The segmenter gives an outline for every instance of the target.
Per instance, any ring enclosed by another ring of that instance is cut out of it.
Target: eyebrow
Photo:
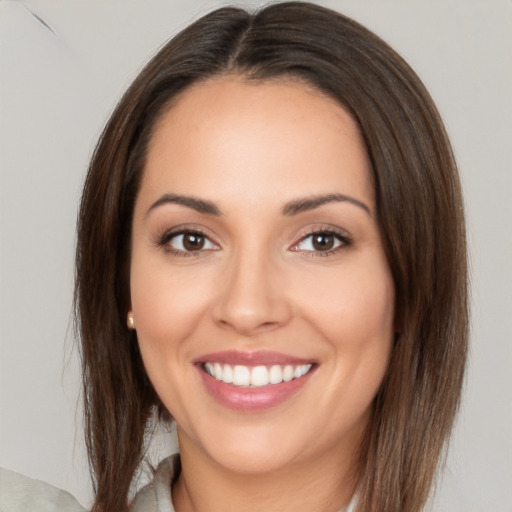
[[[363,202],[349,196],[341,194],[328,194],[326,195],[309,197],[293,200],[285,204],[282,210],[282,214],[286,216],[291,216],[312,210],[326,204],[333,202],[347,202],[356,206],[362,209],[372,217],[371,209]],[[162,196],[150,206],[146,214],[147,215],[156,208],[165,204],[178,204],[192,209],[200,213],[215,216],[221,216],[222,212],[213,202],[193,197],[169,193]]]
[[[356,206],[364,210],[372,218],[372,214],[370,208],[363,202],[352,197],[341,194],[328,194],[326,195],[316,196],[290,201],[283,208],[282,213],[286,216],[292,216],[304,212],[309,211],[331,202],[347,202]]]
[[[193,197],[174,194],[169,193],[162,196],[150,206],[145,215],[147,215],[156,208],[165,204],[178,204],[192,209],[200,213],[209,215],[218,216],[222,215],[222,213],[218,207],[213,203],[209,201],[200,199]]]

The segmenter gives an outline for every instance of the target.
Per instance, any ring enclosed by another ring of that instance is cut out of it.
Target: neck
[[[200,451],[190,440],[184,442],[180,439],[182,471],[173,489],[173,503],[177,512],[224,512],[228,510],[237,510],[237,512],[254,512],[264,510],[268,512],[295,512],[299,510],[313,510],[317,512],[337,512],[347,506],[355,490],[356,478],[352,471],[354,454],[337,454],[333,457],[332,450],[327,451],[324,457],[316,457],[314,461],[306,461],[288,466],[269,473],[237,473],[223,467]]]

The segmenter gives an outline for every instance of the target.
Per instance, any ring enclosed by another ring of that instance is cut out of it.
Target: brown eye
[[[190,251],[195,251],[200,250],[204,247],[205,243],[205,238],[201,235],[193,233],[188,233],[183,235],[183,246],[185,250]]]
[[[334,247],[335,239],[334,234],[323,233],[319,233],[312,236],[312,244],[315,250],[320,251],[325,251],[330,250]]]
[[[298,244],[293,247],[293,251],[299,251],[307,253],[316,253],[328,255],[331,253],[344,246],[349,245],[349,240],[345,237],[332,231],[319,231],[310,234],[301,239]]]
[[[187,253],[210,251],[219,249],[219,247],[215,244],[205,235],[199,232],[189,231],[188,232],[172,233],[164,236],[159,243],[159,246],[166,247],[169,251],[184,255]]]

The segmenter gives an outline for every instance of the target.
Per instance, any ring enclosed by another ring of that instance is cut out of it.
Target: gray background
[[[91,499],[80,425],[78,362],[70,325],[73,270],[74,230],[77,203],[86,166],[99,132],[116,101],[144,63],[167,38],[201,14],[228,2],[113,0],[0,0],[0,464],[71,491],[87,506]],[[466,198],[472,265],[473,294],[472,349],[465,396],[435,510],[475,512],[512,511],[512,171],[512,2],[508,0],[336,0],[319,2],[353,17],[381,35],[409,61],[429,88],[445,120],[459,162]]]

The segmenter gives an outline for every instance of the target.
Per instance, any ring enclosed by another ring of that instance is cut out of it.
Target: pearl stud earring
[[[127,318],[127,322],[128,328],[132,330],[135,329],[135,323],[133,315],[130,313],[129,313]]]

